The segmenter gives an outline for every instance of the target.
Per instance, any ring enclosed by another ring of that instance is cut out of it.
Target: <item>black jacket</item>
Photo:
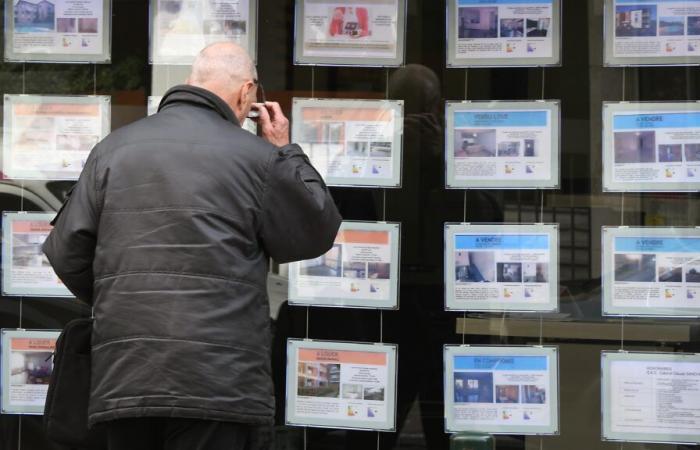
[[[298,146],[276,147],[241,129],[231,109],[218,97],[204,89],[178,85],[165,94],[157,114],[115,131],[93,149],[72,194],[56,216],[55,225],[43,248],[58,276],[77,297],[94,305],[95,324],[92,339],[92,373],[89,424],[128,417],[157,416],[193,418],[263,424],[272,422],[274,405],[270,365],[269,312],[266,287],[269,256],[280,263],[319,256],[331,247],[341,219],[325,184]]]

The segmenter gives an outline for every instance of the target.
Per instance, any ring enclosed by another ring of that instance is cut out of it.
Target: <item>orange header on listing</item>
[[[335,241],[337,243],[366,244],[389,245],[389,232],[385,231],[347,230],[340,230]]]
[[[12,338],[11,341],[11,346],[12,350],[22,350],[45,351],[54,351],[57,339],[43,338]]]
[[[15,115],[42,115],[65,116],[98,116],[100,105],[96,104],[53,103],[34,103],[32,104],[18,104],[14,105],[13,111]]]
[[[388,122],[392,120],[393,114],[392,110],[388,109],[370,108],[325,108],[311,107],[302,109],[302,116],[304,121],[373,121]]]
[[[12,224],[12,229],[13,233],[49,233],[53,227],[51,226],[49,221],[14,221]]]
[[[307,349],[299,348],[298,359],[302,362],[319,362],[361,364],[372,365],[378,365],[382,366],[387,364],[387,357],[386,353],[372,352],[345,351],[326,349]]]

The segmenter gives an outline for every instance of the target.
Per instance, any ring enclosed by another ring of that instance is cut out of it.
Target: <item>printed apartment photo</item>
[[[43,253],[41,247],[48,236],[43,234],[31,233],[14,233],[12,237],[12,266],[18,268],[34,268],[51,267],[47,257]]]
[[[331,20],[327,31],[329,37],[343,36],[351,38],[363,38],[371,35],[370,23],[370,13],[367,7],[349,6],[338,6],[331,9],[330,16]]]
[[[691,162],[700,161],[700,143],[692,143],[690,144],[684,144],[684,150],[685,160]]]
[[[683,146],[680,144],[660,144],[658,147],[658,162],[683,162]]]
[[[550,28],[551,22],[551,18],[541,18],[537,19],[526,19],[526,37],[547,37]]]
[[[683,36],[685,33],[685,16],[672,16],[670,17],[659,17],[659,36]]]
[[[340,397],[340,364],[308,362],[298,362],[297,373],[297,395],[302,396],[334,398]]]
[[[306,260],[300,262],[300,275],[305,276],[341,277],[341,271],[342,249],[342,244],[335,244],[327,253],[317,258]]]
[[[27,351],[13,350],[10,355],[10,385],[48,385],[53,367],[52,352],[47,352]]]
[[[528,283],[548,283],[548,269],[549,265],[546,263],[522,263],[523,277],[523,282]]]
[[[521,402],[525,404],[546,404],[546,388],[542,386],[532,385],[522,385],[521,388]]]
[[[458,35],[460,39],[469,38],[498,38],[498,7],[461,7],[458,11]]]
[[[455,130],[454,158],[477,157],[496,157],[496,129],[476,129],[474,130],[466,129]]]
[[[454,372],[454,403],[494,403],[494,390],[493,374],[490,372]]]
[[[652,254],[631,254],[619,253],[615,255],[614,261],[615,281],[636,282],[656,282],[656,255]]]
[[[681,266],[669,267],[671,266],[661,266],[661,264],[658,268],[658,282],[675,283],[681,283],[683,280],[683,270]]]
[[[645,163],[652,163],[656,162],[655,152],[656,146],[656,133],[653,131],[634,131],[630,132],[614,132],[614,162],[618,164]]]
[[[34,33],[51,32],[55,31],[55,3],[47,0],[15,0],[13,11],[14,13],[14,28],[15,32],[26,33]]]
[[[641,36],[648,37],[657,35],[657,6],[653,4],[639,4],[635,5],[619,5],[616,7],[615,24],[615,35],[618,37],[632,37]]]
[[[345,124],[342,122],[326,122],[312,121],[303,123],[302,128],[302,142],[311,143],[319,143],[340,144],[344,142],[345,136]]]
[[[497,281],[507,283],[520,283],[523,281],[522,270],[522,263],[497,263]]]
[[[524,36],[524,19],[500,19],[500,37],[507,38],[518,38]]]
[[[482,251],[475,252],[465,251],[455,251],[455,281],[459,283],[470,283],[495,282],[495,256],[494,252]]]
[[[520,385],[496,385],[496,403],[519,403],[520,395]]]

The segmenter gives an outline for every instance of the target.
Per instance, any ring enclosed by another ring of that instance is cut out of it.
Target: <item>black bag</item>
[[[49,440],[64,445],[86,449],[106,449],[106,433],[100,425],[88,430],[88,409],[91,375],[91,338],[93,319],[82,318],[70,321],[59,336],[54,353],[54,366],[50,379],[43,419],[44,430]]]

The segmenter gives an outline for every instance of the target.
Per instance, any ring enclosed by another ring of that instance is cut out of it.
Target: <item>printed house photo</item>
[[[685,34],[685,17],[681,16],[675,16],[671,17],[659,17],[659,36],[681,36]]]
[[[307,276],[314,276],[337,277],[341,277],[341,264],[342,248],[341,244],[335,244],[327,253],[317,258],[306,260],[300,262],[300,275]]]
[[[651,163],[656,162],[655,153],[655,131],[636,131],[634,132],[618,132],[614,133],[614,162],[619,164],[634,163]]]
[[[514,141],[506,141],[504,142],[499,142],[498,147],[498,157],[518,157],[520,154],[520,142]]]
[[[392,151],[392,142],[370,142],[370,157],[386,158],[390,158]]]
[[[13,267],[22,268],[30,268],[51,267],[47,257],[42,252],[41,248],[48,235],[33,233],[14,233],[12,239],[12,261]]]
[[[548,283],[548,263],[523,263],[523,282],[528,283]]]
[[[695,36],[700,35],[700,16],[689,16],[687,19],[687,35],[691,36]]]
[[[368,153],[369,143],[364,141],[351,141],[353,142],[348,142],[347,146],[346,151],[347,156],[358,157],[367,157]]]
[[[493,380],[493,374],[490,372],[454,372],[454,399],[455,403],[494,403]]]
[[[656,255],[652,254],[618,254],[615,254],[615,281],[640,282],[656,282]]]
[[[299,362],[297,373],[297,395],[302,396],[333,398],[338,398],[340,394],[340,364],[336,364],[309,362]]]
[[[480,251],[476,252],[460,251],[455,251],[455,281],[463,283],[468,283],[491,282],[495,281],[495,257],[494,252],[488,252]]]
[[[79,18],[78,21],[78,31],[81,33],[93,34],[98,33],[98,18]]]
[[[15,386],[20,385],[48,385],[53,367],[52,352],[22,351],[15,351],[10,352],[10,384]]]
[[[526,19],[526,37],[546,37],[550,28],[551,18],[542,18],[538,19]]]
[[[497,282],[516,283],[522,283],[522,263],[497,263]]]
[[[360,384],[342,384],[342,398],[346,399],[363,400],[363,386]]]
[[[700,144],[695,143],[691,144],[685,144],[684,146],[685,160],[690,162],[691,161],[700,161]]]
[[[332,8],[330,24],[328,30],[328,36],[332,37],[339,36],[346,36],[352,38],[361,38],[371,35],[369,12],[366,7],[344,6],[342,7],[336,7]]]
[[[384,401],[385,391],[384,386],[365,386],[364,389],[364,400],[379,401]]]
[[[546,388],[534,385],[522,385],[521,388],[522,399],[522,403],[529,404],[546,404]]]
[[[700,283],[700,265],[695,265],[693,266],[687,266],[685,270],[686,270],[685,275],[685,281],[688,283]]]
[[[496,403],[519,403],[520,393],[520,386],[516,385],[496,385]]]
[[[14,24],[15,32],[53,32],[55,29],[54,23],[55,19],[55,4],[47,0],[16,0],[13,10],[14,14]]]
[[[58,18],[56,21],[56,31],[60,33],[76,33],[77,29],[77,20],[74,18]]]
[[[680,283],[682,282],[683,274],[682,267],[669,267],[659,266],[658,271],[658,282],[670,282]]]
[[[657,5],[640,4],[636,5],[616,6],[615,25],[615,34],[617,37],[656,36],[657,32]]]
[[[373,279],[390,279],[390,263],[368,263],[368,278]]]
[[[347,262],[343,261],[343,277],[346,278],[363,279],[367,278],[367,262]]]
[[[682,162],[682,154],[683,152],[681,144],[674,144],[670,145],[666,144],[660,144],[658,147],[658,162]]]
[[[501,19],[500,24],[500,37],[513,38],[523,37],[524,33],[524,19]]]
[[[496,157],[496,129],[486,129],[468,130],[455,130],[455,137],[454,154],[455,158],[474,157]]]
[[[460,39],[471,38],[498,38],[498,7],[460,7],[458,13],[458,35]]]

